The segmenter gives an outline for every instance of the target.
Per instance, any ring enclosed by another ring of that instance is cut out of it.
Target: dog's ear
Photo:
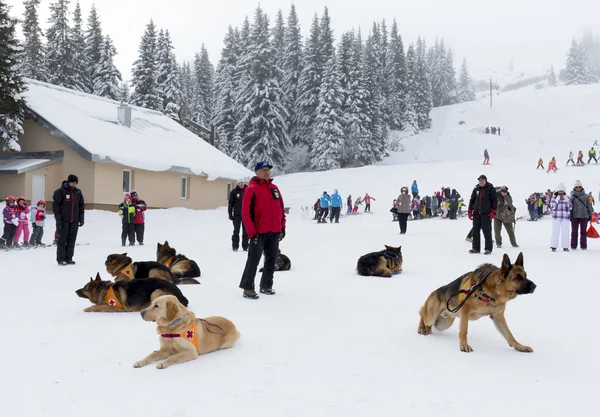
[[[120,255],[124,256],[127,256],[127,253],[123,253]]]
[[[157,250],[158,252],[161,248],[163,246],[159,243],[157,243]]]
[[[98,281],[101,281],[101,278],[99,272],[97,272],[96,279],[94,280]]]
[[[91,276],[90,278],[90,282],[93,282],[93,278]]]
[[[501,271],[502,275],[505,275],[511,267],[511,262],[509,256],[505,253],[503,257],[501,267]]]
[[[165,240],[165,242],[163,246],[169,246],[168,240]]]
[[[398,251],[402,252],[401,251],[402,246],[399,246],[398,249]]]
[[[166,307],[167,313],[166,320],[170,322],[176,319],[178,315],[179,311],[179,308],[175,301],[174,301],[170,299],[166,301]]]
[[[515,265],[523,267],[523,254],[521,251],[516,260]]]
[[[387,245],[384,245],[384,246],[387,250],[394,249],[394,248]]]

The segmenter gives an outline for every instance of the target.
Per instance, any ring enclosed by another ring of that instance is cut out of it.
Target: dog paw
[[[419,326],[418,331],[419,334],[423,335],[427,335],[431,334],[432,330],[431,326]]]
[[[169,367],[170,365],[165,361],[163,362],[162,362],[158,364],[157,364],[156,368],[159,369],[165,369]]]
[[[92,307],[87,307],[89,308],[86,308],[82,311],[87,312],[93,312],[93,311]]]
[[[146,366],[148,363],[145,361],[141,360],[134,363],[134,368],[140,368]]]
[[[513,346],[515,349],[521,352],[533,352],[533,350],[532,348],[528,346],[522,345],[518,344],[520,345]]]
[[[473,351],[473,350],[470,345],[469,345],[466,343],[461,343],[460,348],[461,351],[468,353]]]

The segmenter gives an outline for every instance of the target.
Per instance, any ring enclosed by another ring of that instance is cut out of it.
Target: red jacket
[[[286,218],[284,208],[284,203],[280,192],[277,186],[273,184],[271,179],[267,182],[254,176],[250,181],[245,191],[242,204],[242,220],[247,232],[249,238],[253,238],[257,234],[264,234],[270,232],[279,233],[286,225]]]

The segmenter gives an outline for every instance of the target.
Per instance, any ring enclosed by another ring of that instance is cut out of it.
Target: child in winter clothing
[[[357,213],[360,205],[362,205],[362,202],[361,197],[357,197],[357,198],[354,203],[353,213]]]
[[[350,214],[352,211],[353,207],[352,202],[352,198],[350,194],[347,199],[347,214]]]
[[[4,228],[2,237],[0,239],[0,247],[5,247],[9,248],[13,246],[13,241],[16,229],[19,224],[19,220],[17,216],[17,211],[15,203],[15,198],[12,196],[10,196],[5,199],[6,205],[3,211],[3,218]]]
[[[536,169],[536,170],[540,168],[541,166],[542,170],[544,170],[543,161],[544,160],[540,157],[538,161],[538,165]]]
[[[566,164],[567,167],[570,161],[573,165],[575,165],[575,161],[574,163],[573,158],[574,155],[572,151],[570,151],[569,154],[569,158]]]
[[[140,199],[136,191],[137,190],[131,190],[130,195],[132,199],[132,203],[136,209],[136,213],[134,223],[134,231],[137,238],[139,245],[143,245],[144,240],[145,222],[145,216],[144,212],[148,209],[147,208],[145,201]]]
[[[365,196],[363,199],[363,200],[366,204],[365,209],[365,213],[370,211],[371,204],[371,200],[375,201],[377,200],[373,197],[371,197],[367,192]]]
[[[578,152],[577,161],[576,165],[580,165],[582,166],[586,164],[583,161],[583,154],[581,150]]]
[[[548,166],[548,168],[547,173],[549,173],[551,171],[557,172],[556,161],[555,157],[552,157],[552,158]]]
[[[25,197],[19,196],[17,199],[16,213],[19,221],[15,234],[13,241],[15,246],[19,246],[19,241],[22,233],[24,235],[24,239],[23,246],[29,246],[30,231],[29,228],[29,221],[28,216],[30,212],[28,205],[25,201]]]
[[[119,205],[119,209],[118,213],[122,220],[122,235],[121,233],[122,246],[126,246],[126,240],[128,237],[130,246],[134,246],[135,243],[134,222],[136,214],[136,207],[133,205],[131,196],[128,193],[124,198],[124,202]]]
[[[45,210],[46,203],[44,200],[40,200],[37,202],[37,206],[31,209],[30,219],[32,223],[33,232],[30,239],[29,244],[33,246],[43,245],[42,242],[42,238],[44,233],[45,217],[46,219]]]
[[[420,218],[419,209],[419,202],[418,197],[420,196],[416,196],[412,201],[411,204],[411,209],[413,216],[413,220],[419,219]]]
[[[572,207],[572,203],[570,199],[566,194],[566,188],[564,184],[560,182],[550,204],[552,212],[552,229],[551,248],[553,252],[557,249],[559,242],[559,235],[561,235],[561,245],[564,251],[569,251],[568,247],[569,243],[569,232],[570,214]]]

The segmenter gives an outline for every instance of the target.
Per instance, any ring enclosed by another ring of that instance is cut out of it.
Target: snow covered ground
[[[471,226],[466,218],[455,221],[437,219],[409,222],[407,235],[401,236],[388,211],[401,186],[417,180],[424,195],[449,185],[467,197],[482,172],[494,185],[508,185],[521,215],[526,214],[524,198],[532,192],[553,188],[561,181],[570,189],[577,178],[598,198],[600,166],[560,169],[556,175],[534,170],[538,158],[556,156],[561,167],[570,148],[586,152],[600,132],[600,120],[597,111],[598,87],[513,92],[501,95],[492,112],[481,102],[435,110],[433,131],[406,140],[406,151],[392,156],[379,166],[283,176],[275,179],[291,212],[282,251],[291,258],[292,271],[275,273],[276,296],[245,300],[238,288],[246,253],[230,251],[231,226],[224,208],[203,212],[181,209],[148,211],[146,246],[126,249],[135,260],[155,260],[156,242],[167,240],[179,251],[196,260],[202,269],[202,286],[181,286],[197,316],[222,315],[234,321],[242,335],[235,348],[202,356],[197,361],[158,371],[154,366],[134,370],[132,364],[159,346],[154,324],[143,321],[138,314],[92,314],[81,311],[90,304],[74,293],[99,271],[105,279],[104,260],[109,253],[120,252],[120,222],[116,214],[91,210],[77,240],[91,245],[76,247],[75,267],[57,267],[53,248],[0,253],[0,268],[4,297],[0,307],[1,354],[0,391],[4,415],[19,416],[163,416],[459,416],[475,412],[491,416],[595,416],[598,335],[594,325],[597,312],[599,241],[590,241],[588,252],[550,253],[551,221],[547,218],[537,222],[518,221],[516,231],[520,248],[495,249],[489,257],[468,254],[469,244],[463,240]],[[426,337],[417,335],[418,311],[431,291],[486,261],[498,265],[504,252],[514,261],[522,250],[528,275],[538,286],[534,294],[521,296],[507,305],[507,322],[518,341],[535,349],[530,355],[512,350],[487,318],[470,324],[469,341],[475,352],[468,354],[459,351],[457,327]],[[373,214],[343,217],[340,224],[319,224],[303,218],[300,207],[312,205],[321,191],[338,188],[343,197],[370,194],[377,199],[372,206]],[[356,276],[354,269],[359,255],[383,249],[383,245],[403,245],[404,273],[391,279]],[[493,124],[506,128],[507,137],[478,135],[474,129]],[[492,166],[481,166],[483,147],[490,149]],[[52,239],[48,227],[44,241]]]

